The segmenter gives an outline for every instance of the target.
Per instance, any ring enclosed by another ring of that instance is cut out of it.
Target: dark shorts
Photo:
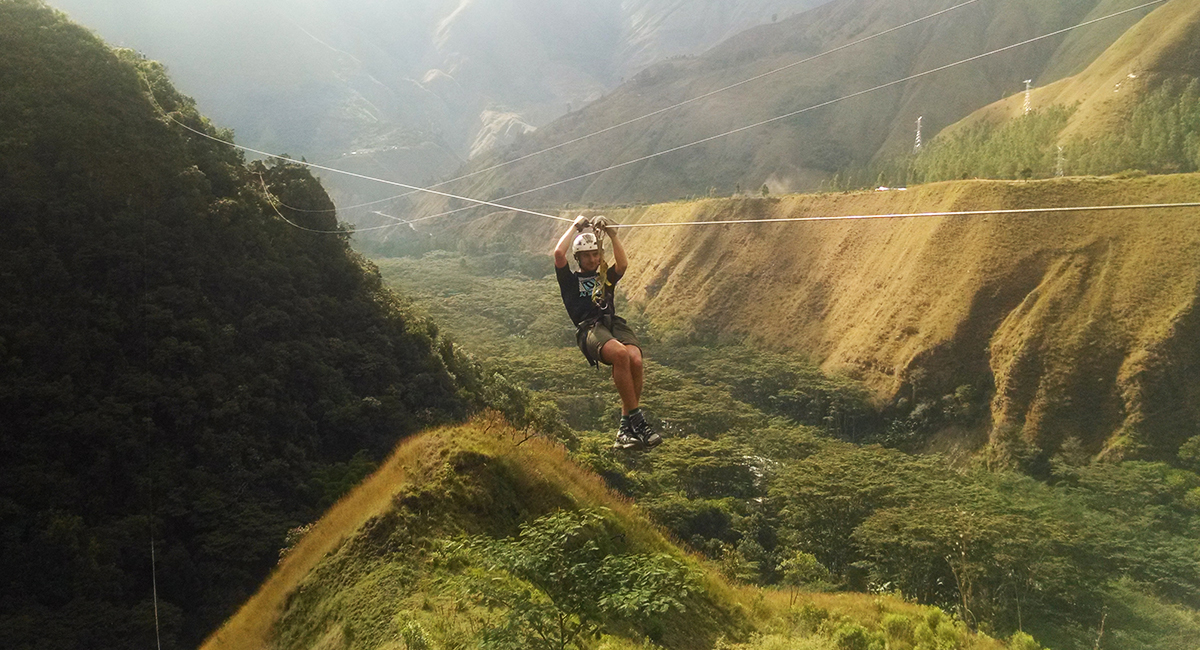
[[[615,339],[625,345],[641,348],[638,338],[624,320],[616,316],[612,320],[612,331],[602,323],[598,323],[588,332],[586,340],[587,352],[594,360],[602,362],[600,351],[607,342]]]

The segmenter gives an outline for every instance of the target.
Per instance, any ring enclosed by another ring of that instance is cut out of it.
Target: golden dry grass
[[[407,439],[399,445],[391,455],[370,477],[341,499],[325,514],[282,561],[254,595],[219,629],[202,644],[202,650],[258,649],[267,647],[272,627],[279,616],[288,596],[324,557],[335,550],[365,522],[385,511],[394,495],[423,457],[428,455],[430,446],[438,443],[435,435]]]
[[[1181,342],[1191,334],[1200,281],[1200,225],[1196,209],[1175,210],[753,225],[631,231],[628,244],[633,260],[623,286],[630,297],[642,303],[652,320],[726,339],[748,339],[769,348],[794,350],[817,358],[826,369],[859,375],[887,399],[906,391],[913,367],[926,371],[925,387],[937,396],[961,384],[995,381],[994,420],[1024,425],[1028,437],[1053,446],[1064,434],[1082,437],[1098,453],[1122,427],[1143,429],[1150,437],[1181,434],[1200,421],[1188,399],[1168,396],[1160,382],[1193,386],[1199,378],[1178,375],[1190,357]],[[898,192],[787,196],[777,200],[715,201],[659,206],[626,216],[633,221],[805,216],[1193,201],[1200,192],[1200,175],[1130,179],[1067,179],[1034,183],[977,181],[935,184]],[[1171,419],[1154,422],[1148,414],[1173,411]]]

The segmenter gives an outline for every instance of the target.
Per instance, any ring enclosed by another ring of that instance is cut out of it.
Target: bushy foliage
[[[1152,173],[1169,173],[1192,172],[1200,169],[1200,80],[1193,78],[1169,78],[1139,101],[1117,130],[1093,139],[1074,137],[1065,145],[1068,174],[1108,174],[1134,169]]]
[[[1058,133],[1066,126],[1073,110],[1056,106],[1034,111],[1019,118],[999,123],[981,122],[944,139],[936,139],[913,159],[910,182],[929,182],[972,177],[1013,179],[1032,176],[1044,178],[1053,175],[1056,167],[1057,151],[1056,142]],[[1030,170],[1028,176],[1021,173],[1026,170]]]
[[[449,553],[463,555],[478,568],[465,571],[462,583],[468,594],[485,606],[503,611],[503,624],[485,632],[484,647],[505,648],[541,648],[553,650],[582,646],[584,640],[598,636],[605,626],[624,623],[643,627],[667,612],[685,609],[684,601],[698,586],[686,565],[671,556],[626,553],[602,513],[595,512],[559,511],[523,525],[516,539],[477,537],[450,546]]]

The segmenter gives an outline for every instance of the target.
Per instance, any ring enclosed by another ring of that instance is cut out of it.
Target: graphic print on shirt
[[[577,276],[579,285],[579,297],[586,298],[595,302],[593,291],[595,290],[600,276],[595,276],[583,277]],[[596,305],[603,311],[608,309],[607,295],[605,295],[603,300]]]
[[[593,294],[598,280],[598,276],[593,276],[589,277],[578,277],[579,287],[579,297],[584,298],[590,298]]]

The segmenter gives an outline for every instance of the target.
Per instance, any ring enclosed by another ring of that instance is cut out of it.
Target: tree
[[[829,582],[829,572],[812,554],[802,551],[794,551],[790,557],[781,562],[779,568],[782,575],[782,583],[789,587],[789,605],[794,605],[799,588],[803,586]]]

